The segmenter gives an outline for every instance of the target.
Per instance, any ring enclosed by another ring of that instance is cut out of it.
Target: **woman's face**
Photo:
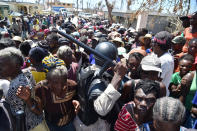
[[[60,97],[64,97],[64,92],[65,94],[64,90],[65,91],[67,87],[67,77],[65,76],[53,76],[53,77],[48,79],[48,85],[52,92],[56,95]]]
[[[128,59],[128,68],[132,74],[136,74],[137,72],[137,70],[139,66],[141,61],[137,61],[135,57],[132,57]]]

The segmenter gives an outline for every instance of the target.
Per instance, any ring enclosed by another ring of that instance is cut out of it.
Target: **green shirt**
[[[173,74],[172,77],[171,82],[170,83],[177,86],[181,83],[181,79],[182,79],[180,75],[180,72],[177,72]],[[178,94],[174,92],[170,92],[170,95],[168,96],[175,98],[179,98],[180,94]]]
[[[191,85],[190,90],[186,98],[185,105],[186,109],[190,111],[192,106],[192,101],[194,97],[197,90],[197,82],[196,71]]]
[[[177,72],[172,75],[171,83],[174,83],[172,84],[177,85],[181,83],[181,79],[182,79],[180,75],[180,72]]]

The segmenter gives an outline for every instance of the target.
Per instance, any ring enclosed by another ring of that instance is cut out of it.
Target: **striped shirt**
[[[114,130],[115,129],[117,131],[135,131],[138,127],[134,120],[133,119],[128,111],[127,112],[126,105],[128,104],[132,104],[132,102],[128,102],[130,103],[125,104],[122,109],[118,116],[118,118],[115,124]]]

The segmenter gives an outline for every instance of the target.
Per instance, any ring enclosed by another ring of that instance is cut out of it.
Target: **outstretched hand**
[[[29,100],[31,96],[31,91],[29,86],[23,87],[25,86],[19,86],[19,87],[16,93],[17,96],[25,101]]]

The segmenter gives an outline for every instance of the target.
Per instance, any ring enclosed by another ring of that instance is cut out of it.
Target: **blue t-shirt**
[[[197,90],[195,94],[195,95],[192,101],[192,104],[197,105]]]

